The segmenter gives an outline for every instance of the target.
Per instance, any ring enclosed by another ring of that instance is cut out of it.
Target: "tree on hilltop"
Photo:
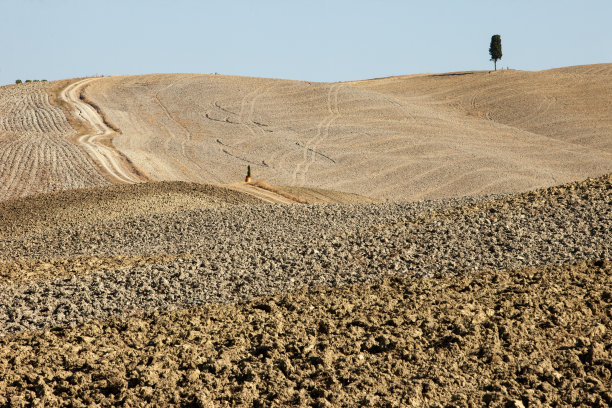
[[[496,69],[496,64],[497,60],[502,59],[502,50],[501,39],[500,35],[496,34],[491,37],[491,41],[489,51],[491,57],[491,61],[494,61],[495,67],[495,71]]]

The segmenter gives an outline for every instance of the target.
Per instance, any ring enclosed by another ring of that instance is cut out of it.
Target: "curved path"
[[[131,184],[147,181],[133,165],[117,150],[112,146],[111,139],[116,132],[107,125],[96,108],[81,98],[82,89],[90,83],[99,79],[97,78],[88,78],[74,82],[60,92],[60,98],[67,102],[74,107],[74,113],[77,117],[86,122],[92,131],[78,136],[77,141],[100,167],[103,172],[114,182]],[[252,195],[268,203],[294,203],[296,202],[279,194],[245,183],[238,183],[227,186],[231,189]],[[169,116],[167,110],[160,104]]]
[[[60,98],[74,107],[74,114],[87,123],[91,129],[91,133],[86,133],[78,136],[77,142],[92,158],[100,167],[103,172],[114,182],[131,184],[146,181],[146,180],[123,155],[112,146],[111,138],[116,132],[108,126],[98,112],[95,107],[81,99],[81,94],[83,87],[94,81],[98,80],[98,78],[87,78],[74,82],[61,91]]]
[[[329,137],[330,129],[332,125],[340,116],[338,104],[338,92],[342,85],[338,83],[330,86],[327,97],[327,106],[328,114],[318,123],[316,135],[303,144],[297,143],[298,146],[303,147],[303,160],[297,164],[293,172],[293,181],[303,186],[306,181],[306,175],[309,169],[316,159],[318,154],[334,163],[336,161],[321,153],[317,150],[320,143]]]
[[[251,195],[258,198],[267,203],[294,204],[297,202],[274,192],[258,187],[255,185],[246,183],[242,183],[236,183],[229,185],[224,186],[233,190]]]

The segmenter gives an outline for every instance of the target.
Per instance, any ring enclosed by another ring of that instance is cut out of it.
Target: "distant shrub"
[[[37,79],[33,80],[29,80],[29,79],[24,81],[24,82],[20,79],[18,79],[14,82],[17,84],[21,84],[25,82],[25,83],[38,82],[47,82],[47,80],[46,79],[38,80]]]

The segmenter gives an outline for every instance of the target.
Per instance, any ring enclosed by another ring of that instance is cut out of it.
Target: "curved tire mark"
[[[77,140],[77,144],[81,146],[100,167],[112,181],[120,183],[132,184],[146,181],[147,179],[118,150],[112,147],[112,143],[109,143],[116,132],[109,127],[94,107],[81,99],[80,94],[84,87],[99,78],[88,78],[74,82],[61,91],[60,98],[74,107],[74,112],[75,116],[88,124],[92,131],[78,136]]]
[[[338,101],[338,94],[341,84],[332,84],[329,89],[327,99],[327,105],[328,115],[318,123],[316,135],[303,144],[298,142],[299,146],[303,148],[303,160],[295,166],[293,177],[294,182],[298,182],[299,176],[299,183],[303,185],[305,182],[306,175],[309,169],[316,159],[317,155],[322,156],[334,163],[336,161],[326,155],[317,151],[318,146],[321,142],[329,137],[330,127],[340,116]]]

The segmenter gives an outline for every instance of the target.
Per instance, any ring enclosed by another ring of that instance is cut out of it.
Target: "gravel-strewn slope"
[[[73,277],[20,284],[9,281],[2,284],[0,298],[0,332],[5,333],[61,325],[77,324],[90,319],[154,309],[165,310],[212,302],[233,302],[257,296],[289,291],[301,286],[335,286],[346,283],[369,282],[389,273],[405,276],[431,276],[437,273],[454,274],[483,269],[496,270],[612,258],[612,175],[525,194],[469,204],[470,199],[429,203],[350,205],[256,205],[181,211],[80,225],[64,226],[0,240],[0,249],[4,257],[29,258],[112,256],[151,256],[152,261],[129,263],[122,269],[108,268]],[[171,255],[163,260],[154,256]]]
[[[303,290],[238,305],[216,305],[165,313],[153,312],[136,317],[92,322],[74,329],[55,329],[0,338],[0,401],[0,405],[89,406],[96,404],[132,406],[257,407],[301,406],[328,407],[444,407],[536,407],[559,406],[600,407],[612,405],[612,265],[608,260],[555,267],[533,268],[508,272],[478,272],[457,277],[446,276],[430,279],[389,279],[371,286],[358,285],[331,289]]]

